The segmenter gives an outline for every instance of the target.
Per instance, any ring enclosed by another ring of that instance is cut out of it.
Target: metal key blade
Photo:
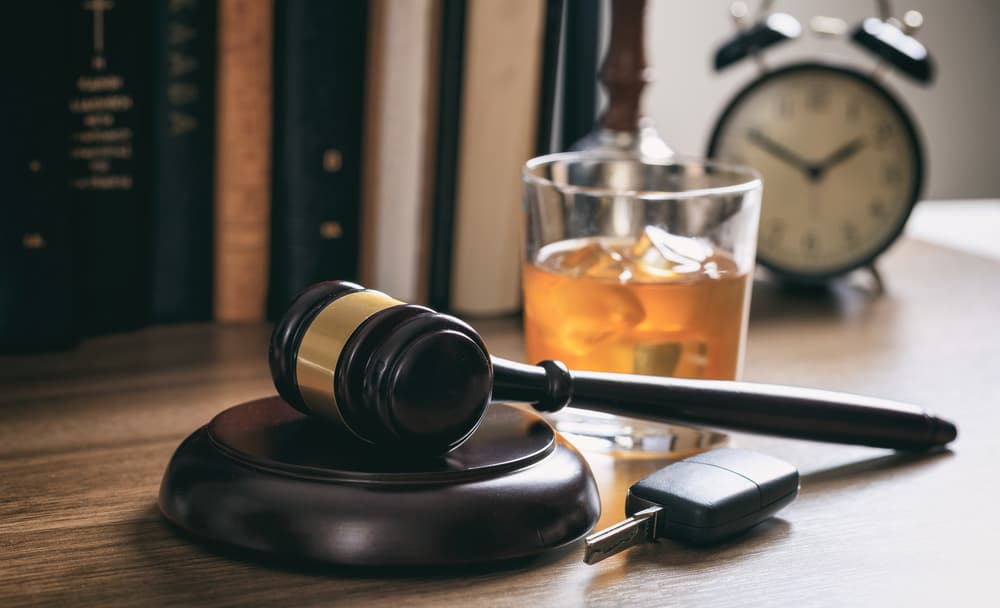
[[[625,520],[606,529],[588,536],[585,540],[585,548],[584,561],[588,564],[594,564],[621,551],[630,547],[654,541],[656,537],[656,523],[657,515],[663,510],[658,505],[638,512]]]

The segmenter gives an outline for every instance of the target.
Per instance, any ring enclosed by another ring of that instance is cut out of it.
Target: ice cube
[[[628,251],[628,261],[637,278],[668,279],[680,274],[689,274],[699,272],[702,268],[702,263],[713,254],[713,250],[711,246],[695,238],[673,235],[656,226],[647,226],[639,239]]]
[[[672,341],[649,344],[638,343],[634,349],[634,373],[638,374],[695,378],[702,378],[708,361],[707,344],[701,340],[686,338],[680,338],[676,341]]]
[[[610,248],[599,241],[594,241],[582,247],[559,256],[556,270],[564,274],[575,277],[584,277],[614,280],[621,282],[627,282],[631,277],[631,271],[628,263],[620,252]]]
[[[702,264],[702,270],[705,275],[713,279],[718,279],[727,276],[735,275],[739,274],[739,268],[735,260],[730,256],[720,253],[715,253]]]

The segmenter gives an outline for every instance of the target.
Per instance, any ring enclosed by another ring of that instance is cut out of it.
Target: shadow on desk
[[[221,570],[229,567],[234,579],[244,580],[248,570],[263,570],[331,580],[346,579],[357,580],[412,579],[429,580],[467,579],[487,575],[492,579],[513,575],[547,566],[581,551],[579,543],[573,543],[537,556],[490,563],[461,566],[413,567],[346,566],[272,555],[234,547],[218,542],[204,540],[170,524],[161,514],[156,506],[152,505],[142,518],[135,521],[133,538],[138,553],[148,558],[149,572],[155,572],[158,580],[149,580],[150,584],[160,584],[173,591],[180,586],[198,587],[203,577],[205,585],[218,586]],[[164,542],[184,543],[195,560],[160,560]]]
[[[845,319],[865,319],[875,314],[876,310],[896,305],[891,290],[883,292],[843,279],[834,280],[829,283],[810,285],[795,285],[783,284],[771,279],[756,279],[753,284],[751,303],[751,323],[786,322],[790,320],[807,321],[833,321]]]
[[[935,464],[954,456],[954,452],[946,447],[934,451],[922,453],[896,452],[830,468],[803,473],[801,477],[802,484],[808,492],[820,492],[828,485],[835,484],[838,489],[849,489],[852,484],[867,483],[887,475],[897,475],[907,470],[914,470]]]
[[[794,533],[794,522],[776,516],[723,543],[703,547],[687,545],[668,540],[632,549],[623,556],[616,566],[609,567],[590,580],[590,591],[605,588],[619,582],[629,573],[639,569],[652,567],[681,572],[703,570],[707,563],[718,564],[774,550],[791,539]],[[893,453],[807,473],[801,476],[802,493],[812,495],[833,491],[851,491],[852,486],[871,483],[881,477],[896,476],[907,470],[915,471],[938,463],[954,455],[952,451],[944,449],[929,453]]]

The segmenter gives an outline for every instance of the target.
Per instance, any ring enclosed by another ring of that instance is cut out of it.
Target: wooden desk
[[[154,503],[164,466],[180,439],[226,406],[272,392],[265,364],[266,328],[195,326],[161,328],[89,341],[72,353],[0,359],[0,605],[310,604],[424,605],[755,605],[996,605],[995,577],[1000,531],[995,453],[1000,417],[997,344],[1000,307],[1000,263],[908,240],[895,247],[882,266],[890,291],[878,300],[847,287],[825,297],[789,296],[763,284],[756,287],[746,374],[749,380],[791,383],[874,394],[926,405],[959,422],[960,435],[951,452],[921,457],[877,450],[736,435],[733,442],[782,457],[798,465],[803,473],[801,497],[778,518],[717,549],[691,549],[668,542],[631,551],[591,567],[581,563],[579,547],[542,561],[497,571],[408,573],[275,569],[217,554],[178,537],[160,516]],[[624,488],[661,463],[615,461],[597,455],[589,457],[606,503],[602,526],[620,518]],[[521,349],[516,321],[479,323],[496,353],[516,357]]]

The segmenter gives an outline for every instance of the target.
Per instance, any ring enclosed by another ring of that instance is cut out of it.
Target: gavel
[[[570,370],[560,362],[551,360],[529,365],[491,356],[478,332],[460,319],[419,305],[408,304],[351,282],[332,281],[315,284],[300,294],[274,328],[269,347],[269,363],[275,386],[283,399],[302,412],[339,425],[363,441],[417,455],[441,455],[457,447],[475,431],[491,401],[527,402],[540,412],[555,412],[569,404],[579,408],[661,422],[688,424],[793,438],[906,450],[926,450],[955,440],[956,426],[917,407],[870,397],[813,389],[735,381],[701,380]]]

